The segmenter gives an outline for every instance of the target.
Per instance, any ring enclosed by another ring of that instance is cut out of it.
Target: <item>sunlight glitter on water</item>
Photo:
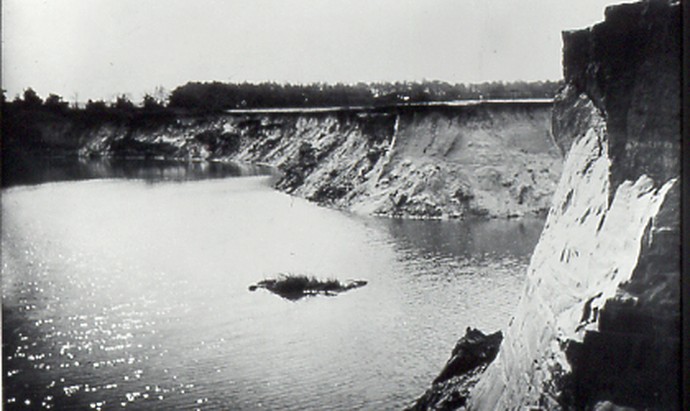
[[[279,408],[400,408],[422,393],[445,362],[453,346],[468,325],[491,331],[505,325],[521,289],[525,266],[541,227],[541,221],[437,222],[391,220],[356,216],[323,208],[271,190],[263,176],[179,183],[106,180],[49,184],[4,190],[2,200],[3,321],[5,382],[8,392],[6,407],[23,406],[25,401],[50,407],[104,408],[138,405],[143,407],[232,409]],[[288,302],[267,293],[248,293],[247,285],[280,272],[292,272],[343,279],[367,279],[370,284],[337,297]]]

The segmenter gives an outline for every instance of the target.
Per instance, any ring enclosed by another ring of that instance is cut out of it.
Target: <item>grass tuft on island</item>
[[[254,291],[259,288],[263,288],[286,299],[293,300],[297,300],[307,296],[311,296],[320,294],[330,296],[338,295],[338,293],[361,287],[367,284],[367,281],[359,280],[350,280],[343,283],[335,279],[320,280],[312,276],[289,274],[280,274],[277,279],[267,279],[260,281],[256,284],[249,286],[249,291]]]

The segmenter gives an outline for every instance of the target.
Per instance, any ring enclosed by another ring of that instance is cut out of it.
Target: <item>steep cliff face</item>
[[[284,173],[276,188],[320,203],[361,213],[426,218],[451,218],[473,215],[507,217],[546,212],[562,166],[562,158],[550,133],[551,102],[518,102],[484,103],[464,106],[403,107],[315,112],[254,112],[232,113],[201,118],[195,117],[179,118],[159,124],[145,124],[134,127],[106,123],[77,133],[80,155],[91,155],[217,160],[232,160],[278,166]],[[46,135],[70,132],[65,127],[41,131]]]
[[[479,105],[458,110],[438,110],[402,112],[398,117],[397,129],[386,159],[376,171],[377,176],[366,189],[371,194],[365,202],[355,202],[355,209],[393,214],[415,215],[419,214],[459,216],[468,213],[496,216],[510,216],[546,211],[561,168],[561,160],[549,132],[550,107],[524,105],[506,106]]]
[[[650,1],[607,8],[605,22],[586,30],[564,34],[564,69],[567,85],[555,104],[553,119],[554,137],[567,158],[545,227],[530,263],[523,297],[507,330],[498,355],[471,392],[468,403],[470,409],[518,409],[531,406],[552,409],[594,409],[614,404],[641,409],[679,409],[680,314],[679,177],[680,137],[680,5],[676,2]]]

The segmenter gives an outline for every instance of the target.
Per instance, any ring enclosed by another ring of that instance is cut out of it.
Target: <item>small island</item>
[[[304,275],[284,274],[280,274],[277,279],[267,279],[260,281],[256,284],[249,286],[249,291],[254,291],[259,288],[263,288],[279,296],[292,301],[298,300],[306,296],[314,296],[320,294],[329,296],[333,296],[345,291],[361,287],[367,284],[367,281],[361,280],[349,280],[343,283],[335,279],[330,279],[322,280]]]

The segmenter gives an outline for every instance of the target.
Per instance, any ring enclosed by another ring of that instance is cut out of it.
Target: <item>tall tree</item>
[[[24,107],[35,108],[40,107],[43,103],[42,99],[38,95],[32,88],[26,88],[23,93],[23,99],[22,99]]]

